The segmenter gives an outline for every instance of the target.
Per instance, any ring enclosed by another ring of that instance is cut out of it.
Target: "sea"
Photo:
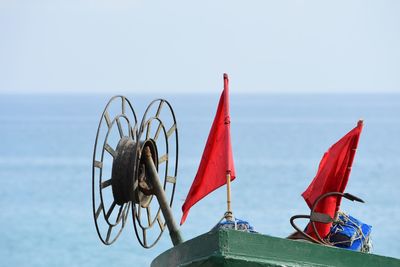
[[[235,217],[248,221],[259,233],[284,238],[293,232],[289,219],[295,214],[309,214],[309,209],[301,195],[315,175],[321,158],[327,149],[355,126],[360,118],[364,120],[364,126],[346,191],[366,200],[364,204],[343,200],[341,209],[372,226],[373,253],[400,259],[400,94],[236,94],[232,93],[230,102],[231,136],[237,178],[232,183],[232,207]],[[0,101],[0,266],[149,266],[153,258],[173,246],[166,231],[152,249],[142,249],[136,238],[131,212],[128,214],[125,226],[117,241],[110,246],[103,245],[97,235],[92,210],[92,165],[94,144],[98,125],[103,110],[111,95],[60,94],[10,95],[2,94]],[[182,215],[181,208],[197,170],[219,100],[219,94],[147,94],[127,94],[140,122],[148,104],[155,98],[161,97],[168,100],[175,112],[179,139],[179,159],[173,210],[174,217],[178,223]],[[184,239],[188,240],[213,228],[226,211],[226,187],[223,186],[193,206],[186,221],[180,229]],[[157,226],[148,231],[159,231]]]

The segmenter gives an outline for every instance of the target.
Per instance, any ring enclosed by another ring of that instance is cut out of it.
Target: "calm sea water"
[[[378,95],[231,95],[232,138],[237,178],[232,184],[233,208],[236,216],[250,221],[259,232],[270,235],[284,237],[293,232],[288,219],[295,214],[308,214],[308,208],[300,195],[314,176],[320,159],[326,149],[357,124],[358,119],[363,118],[365,122],[347,191],[366,199],[366,204],[356,204],[343,201],[342,209],[373,226],[372,235],[375,253],[400,258],[400,200],[398,191],[400,187],[400,95]],[[66,95],[35,95],[0,95],[0,266],[148,266],[155,256],[172,246],[167,232],[155,248],[146,251],[137,243],[130,217],[121,238],[113,245],[106,247],[98,240],[93,221],[91,206],[91,164],[94,139],[100,114],[110,96]],[[180,141],[179,171],[174,209],[175,218],[180,219],[180,209],[197,169],[203,148],[215,113],[219,95],[164,95],[174,107],[178,122]],[[186,222],[181,230],[185,240],[210,230],[225,212],[225,189],[221,188],[193,207]],[[150,95],[130,95],[137,113],[141,117],[147,104],[155,97]]]

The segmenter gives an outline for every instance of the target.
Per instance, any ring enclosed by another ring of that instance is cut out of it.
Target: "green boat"
[[[338,248],[322,246],[318,244],[274,237],[255,233],[249,233],[236,230],[220,229],[199,236],[178,245],[168,250],[161,254],[153,260],[151,267],[231,267],[247,266],[250,267],[281,267],[285,266],[289,267],[302,266],[331,266],[352,267],[356,266],[371,267],[383,266],[387,267],[396,266],[400,266],[400,260],[393,258],[347,250]]]

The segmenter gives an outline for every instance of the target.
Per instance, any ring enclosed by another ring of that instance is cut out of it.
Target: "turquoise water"
[[[354,126],[359,118],[363,118],[365,122],[347,191],[365,199],[367,204],[356,204],[343,201],[342,209],[373,226],[372,235],[375,253],[400,258],[400,201],[398,195],[400,183],[400,95],[378,95],[231,95],[232,138],[237,178],[232,184],[233,209],[237,217],[249,220],[259,232],[270,235],[284,237],[293,232],[288,220],[292,215],[308,213],[308,208],[300,195],[314,176],[320,159],[326,149]],[[112,246],[105,246],[98,240],[93,221],[91,206],[91,164],[94,139],[100,114],[109,97],[104,95],[91,96],[87,95],[0,95],[0,255],[0,266],[148,266],[154,257],[172,245],[166,232],[155,248],[148,250],[141,248],[136,240],[131,217],[118,241]],[[180,153],[178,177],[174,208],[175,218],[180,219],[180,209],[195,174],[220,95],[164,95],[174,106],[178,122],[180,142]],[[225,190],[221,188],[193,207],[181,231],[186,240],[211,229],[225,211]],[[129,95],[140,118],[147,104],[155,97],[150,95]]]

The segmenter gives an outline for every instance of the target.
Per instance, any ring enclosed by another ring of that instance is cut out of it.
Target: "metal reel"
[[[92,194],[93,214],[97,232],[100,239],[104,244],[109,245],[116,241],[125,226],[129,211],[130,206],[130,202],[133,197],[133,178],[135,170],[134,165],[136,155],[135,153],[137,141],[137,120],[136,115],[129,100],[122,96],[114,96],[107,104],[102,114],[97,131],[94,148],[92,167]]]
[[[174,113],[172,107],[166,100],[158,99],[150,103],[143,117],[140,128],[138,132],[138,143],[136,153],[136,166],[137,165],[135,177],[135,192],[132,207],[132,213],[135,231],[139,243],[145,248],[149,248],[155,245],[160,238],[166,227],[166,222],[157,200],[152,189],[152,185],[151,181],[147,176],[144,161],[144,150],[147,146],[150,149],[152,158],[162,185],[170,207],[172,206],[176,183],[178,160],[178,136],[177,125]]]

